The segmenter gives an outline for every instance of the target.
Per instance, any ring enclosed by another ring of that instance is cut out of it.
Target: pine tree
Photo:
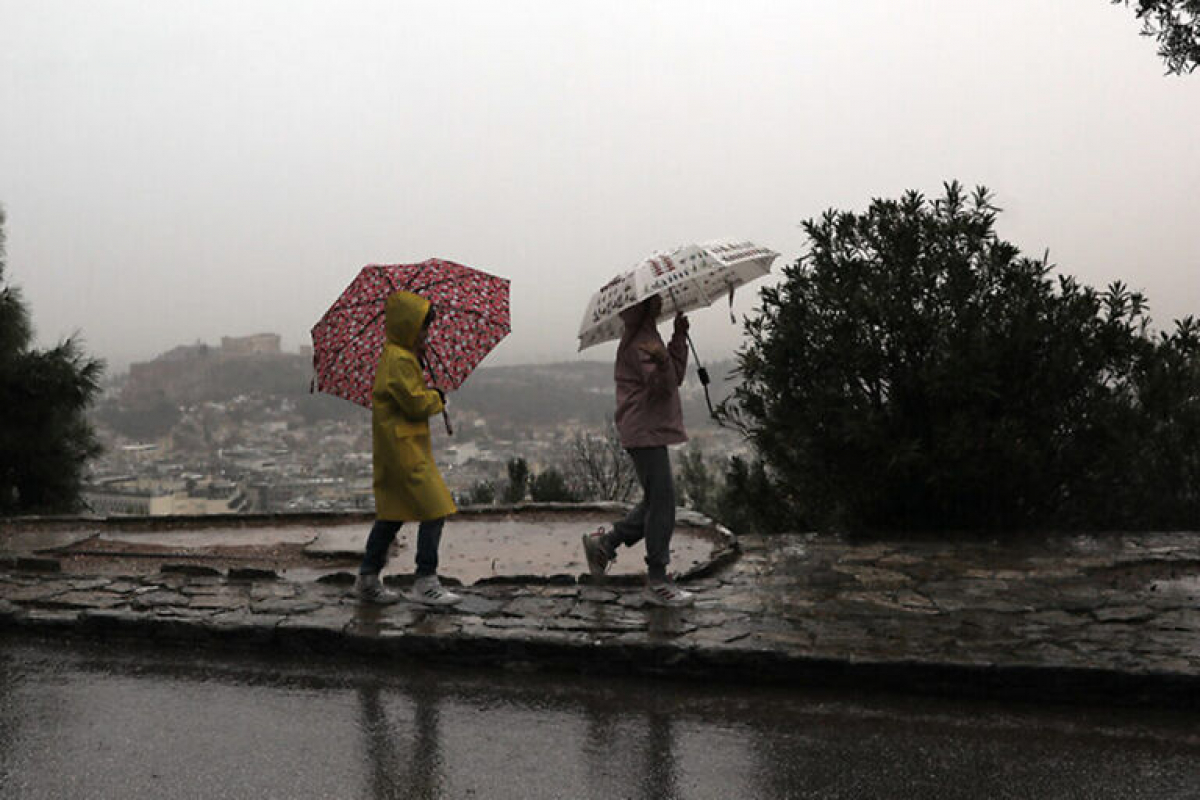
[[[104,363],[85,354],[75,336],[48,350],[32,349],[33,330],[30,315],[19,290],[5,280],[5,214],[0,207],[0,515],[66,513],[80,509],[80,490],[84,465],[101,451],[86,413],[97,392]]]
[[[508,504],[514,504],[522,502],[525,498],[528,487],[530,474],[528,464],[524,458],[511,458],[507,463],[508,482],[503,490],[502,497],[503,501]]]

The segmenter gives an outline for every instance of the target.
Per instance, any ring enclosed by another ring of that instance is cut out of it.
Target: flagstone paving
[[[209,574],[164,571],[157,561],[124,575],[55,573],[42,552],[37,570],[19,562],[29,554],[8,553],[0,565],[0,630],[33,634],[73,634],[118,640],[131,637],[191,646],[251,646],[376,656],[407,656],[520,668],[544,667],[592,672],[622,671],[692,677],[1059,698],[1100,696],[1113,702],[1200,705],[1200,537],[1185,532],[1094,537],[1026,537],[1007,542],[889,541],[856,542],[805,535],[740,537],[740,557],[684,581],[699,599],[693,609],[671,610],[648,607],[629,576],[601,586],[571,575],[469,585],[458,590],[466,599],[453,610],[430,610],[405,601],[389,607],[361,607],[350,594],[351,571],[326,572],[319,580],[286,579],[266,568],[209,570]],[[387,580],[402,589],[407,579],[397,575]]]

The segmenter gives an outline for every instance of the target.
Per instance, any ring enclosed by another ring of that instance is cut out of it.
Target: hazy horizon
[[[79,331],[89,351],[108,360],[114,373],[178,345],[263,332],[279,333],[288,352],[307,342],[308,330],[363,265],[445,257],[513,279],[513,331],[483,365],[611,359],[612,343],[576,354],[577,323],[593,290],[653,251],[727,236],[750,239],[781,252],[776,272],[806,246],[800,223],[832,207],[862,211],[873,197],[895,197],[912,188],[936,196],[945,180],[990,187],[1000,208],[998,235],[1093,287],[1119,280],[1146,293],[1157,325],[1200,311],[1200,146],[1200,74],[1171,78],[1129,8],[1104,1],[862,0],[844,4],[745,2],[579,3],[177,2],[0,2],[0,203],[7,213],[7,278],[26,296],[41,347]],[[742,337],[723,304],[693,315],[693,335],[705,361],[732,356]],[[735,299],[739,319],[756,306],[754,286]]]
[[[610,368],[613,360],[602,355],[600,346],[580,354],[575,358],[551,358],[534,361],[504,361],[486,360],[480,364],[479,369],[567,366],[582,365],[597,365]],[[106,359],[106,378],[117,377],[128,373],[130,364],[151,361],[178,347],[191,347],[203,345],[218,351],[221,346],[220,338],[213,341],[198,340],[173,344],[145,358],[119,362]],[[701,352],[702,363],[707,366],[730,363],[736,356],[732,353],[712,358]],[[300,346],[292,347],[281,345],[281,356],[301,356]],[[275,334],[275,331],[257,331],[246,335],[267,334]]]

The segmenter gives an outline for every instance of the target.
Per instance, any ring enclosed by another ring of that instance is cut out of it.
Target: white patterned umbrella
[[[778,253],[748,241],[719,240],[710,243],[685,245],[665,254],[656,254],[605,284],[590,300],[578,333],[580,350],[620,337],[623,329],[620,313],[657,293],[663,300],[659,321],[708,306],[726,296],[731,298],[735,289],[767,274]]]

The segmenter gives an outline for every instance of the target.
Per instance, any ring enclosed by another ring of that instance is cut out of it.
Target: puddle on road
[[[518,520],[449,521],[442,537],[439,571],[470,584],[490,576],[523,575],[579,574],[587,570],[580,539],[581,535],[613,520],[606,515],[529,523]],[[702,529],[678,527],[672,539],[672,571],[683,572],[708,561],[718,540]],[[386,574],[412,571],[414,564],[416,525],[404,527],[398,537],[402,547],[389,563]],[[635,547],[621,549],[610,571],[612,575],[631,575],[645,572],[645,547],[640,543]],[[365,541],[365,530],[357,533],[359,549]]]
[[[350,570],[358,565],[372,521],[339,519],[328,523],[239,526],[235,523],[220,526],[182,528],[165,523],[160,531],[144,525],[107,529],[79,545],[89,551],[138,551],[162,554],[162,561],[196,558],[220,562],[222,555],[244,557],[245,550],[272,548],[272,563],[290,580],[313,579],[329,572]],[[614,521],[620,513],[590,512],[574,513],[463,514],[450,518],[444,530],[440,550],[440,572],[470,585],[484,578],[503,576],[577,575],[587,571],[580,540],[581,535]],[[712,529],[679,525],[672,540],[672,571],[681,573],[708,562],[724,542]],[[413,571],[417,523],[406,523],[398,535],[385,574],[401,574]],[[630,575],[645,573],[644,544],[622,549],[609,574]]]

